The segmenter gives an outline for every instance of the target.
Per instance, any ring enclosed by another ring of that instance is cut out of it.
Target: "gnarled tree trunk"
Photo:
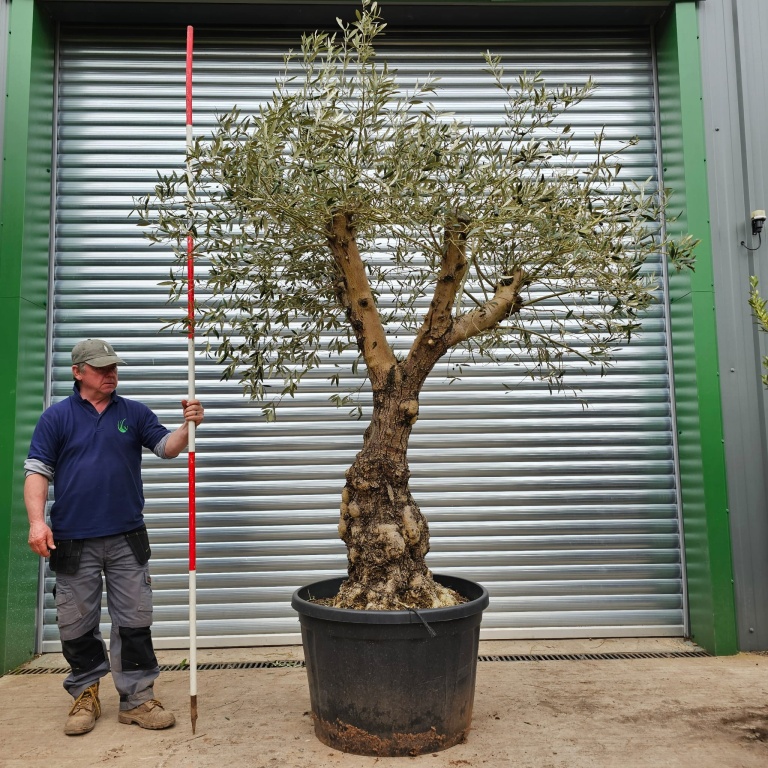
[[[409,435],[418,414],[418,395],[394,381],[383,391],[374,393],[373,417],[364,437],[364,445],[346,474],[347,481],[343,491],[340,511],[339,532],[348,548],[348,579],[342,587],[335,603],[339,607],[366,609],[402,609],[406,607],[436,607],[456,604],[457,595],[433,581],[424,559],[429,549],[429,535],[427,523],[409,489],[409,470],[406,453]]]

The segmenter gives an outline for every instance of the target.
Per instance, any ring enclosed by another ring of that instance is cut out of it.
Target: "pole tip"
[[[197,707],[197,695],[190,695],[190,717],[193,736],[195,734],[196,728],[196,723],[198,718]]]

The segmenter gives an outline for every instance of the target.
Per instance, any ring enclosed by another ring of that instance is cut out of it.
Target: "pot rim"
[[[489,593],[482,585],[464,578],[449,575],[433,574],[434,578],[437,582],[458,592],[469,600],[459,605],[438,608],[391,610],[361,610],[338,608],[318,604],[309,599],[311,595],[321,598],[335,595],[346,576],[336,577],[312,583],[296,590],[291,598],[291,606],[301,615],[324,620],[348,623],[379,624],[393,624],[430,623],[456,620],[480,613],[489,605]]]

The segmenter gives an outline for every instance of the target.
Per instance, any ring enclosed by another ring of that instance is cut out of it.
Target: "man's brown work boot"
[[[164,729],[173,726],[175,722],[175,718],[173,714],[166,711],[158,700],[151,699],[130,710],[120,710],[118,718],[119,722],[125,724],[136,724],[143,728],[155,730]]]
[[[75,701],[69,713],[64,729],[66,735],[79,735],[92,731],[96,721],[101,716],[101,709],[98,696],[99,682],[97,681],[82,692]]]

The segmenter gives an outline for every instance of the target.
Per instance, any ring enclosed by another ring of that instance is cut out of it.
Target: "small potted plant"
[[[408,439],[419,417],[419,393],[436,363],[457,348],[468,348],[485,363],[515,358],[532,374],[562,389],[566,363],[608,366],[612,349],[635,335],[657,284],[643,264],[663,250],[678,268],[692,265],[693,240],[663,241],[664,194],[621,182],[622,149],[598,133],[588,159],[577,162],[566,114],[594,91],[593,83],[549,89],[538,73],[508,79],[500,59],[486,53],[484,66],[503,96],[504,119],[498,127],[484,131],[439,113],[429,102],[439,83],[429,78],[406,94],[398,85],[397,74],[376,58],[374,43],[385,27],[376,3],[365,0],[354,24],[340,23],[340,33],[304,35],[299,52],[286,55],[286,74],[257,115],[241,116],[236,109],[220,118],[211,137],[193,142],[187,171],[167,175],[138,207],[154,241],[170,243],[184,264],[187,234],[194,232],[196,258],[204,264],[206,300],[198,306],[197,330],[207,334],[227,376],[239,375],[247,395],[262,401],[270,419],[278,402],[266,394],[265,379],[283,379],[282,396],[291,395],[325,354],[355,349],[373,395],[372,415],[361,447],[340,489],[338,530],[349,552],[347,576],[300,589],[292,601],[301,616],[316,733],[327,744],[363,754],[416,754],[446,747],[463,739],[471,718],[480,618],[489,596],[479,584],[430,573],[428,526],[409,488]],[[393,333],[413,339],[406,354],[394,351]],[[186,291],[183,271],[171,283],[172,298]],[[350,404],[350,393],[340,392],[336,403]]]

